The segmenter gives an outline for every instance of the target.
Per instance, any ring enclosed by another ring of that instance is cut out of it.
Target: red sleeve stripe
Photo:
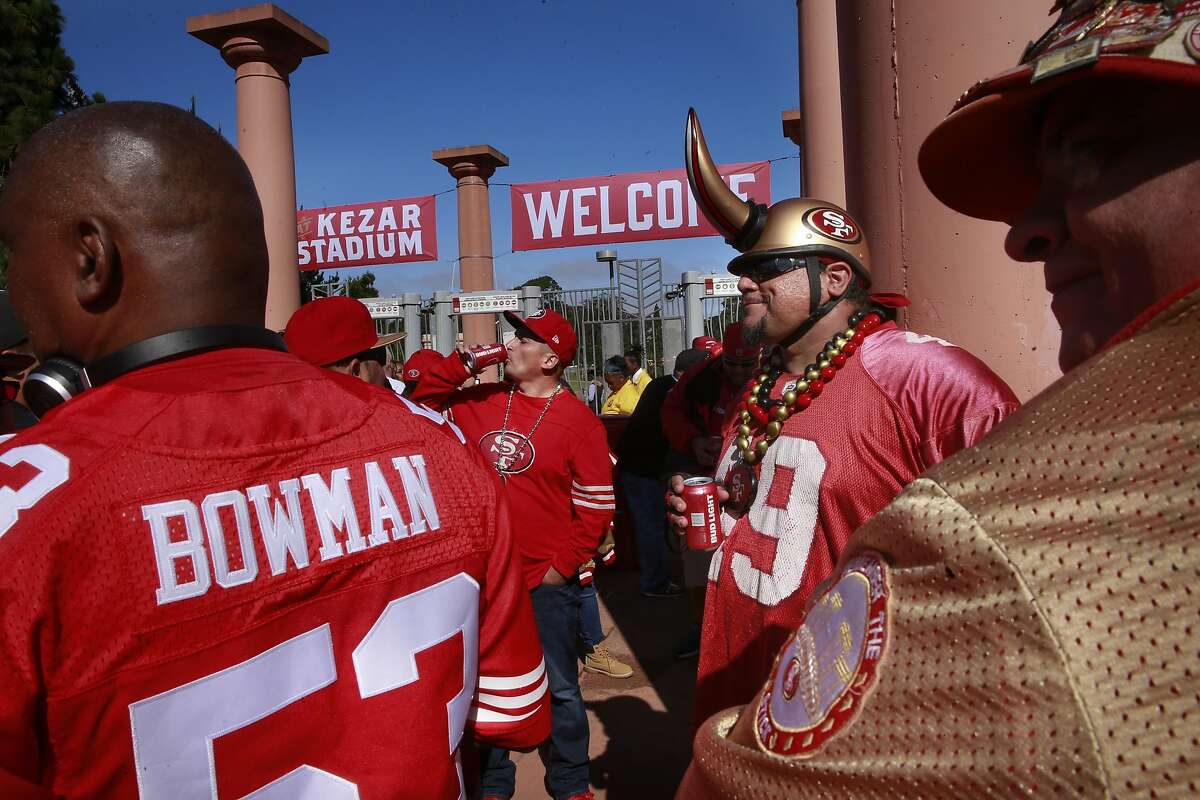
[[[541,659],[537,667],[524,675],[509,677],[500,677],[483,675],[479,676],[477,685],[479,690],[526,690],[541,681],[545,673],[545,661]]]

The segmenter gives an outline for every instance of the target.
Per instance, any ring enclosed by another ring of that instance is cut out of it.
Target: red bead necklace
[[[839,333],[826,343],[818,359],[804,370],[800,380],[778,400],[770,400],[770,393],[774,384],[782,374],[782,355],[778,350],[772,353],[761,372],[751,384],[739,404],[740,422],[736,444],[744,464],[753,465],[759,462],[780,434],[783,423],[793,414],[808,408],[856,351],[864,339],[883,323],[883,317],[878,311],[857,312],[850,320],[851,327]]]
[[[808,408],[864,341],[884,320],[883,314],[874,310],[860,310],[849,318],[850,327],[834,336],[825,346],[815,362],[806,367],[795,386],[785,391],[779,400],[771,400],[770,394],[774,384],[783,373],[783,355],[778,349],[767,358],[763,368],[740,401],[738,437],[735,443],[739,453],[725,477],[725,486],[729,494],[726,506],[736,512],[744,511],[752,503],[757,490],[758,469],[762,459],[781,432],[783,423],[792,415]]]

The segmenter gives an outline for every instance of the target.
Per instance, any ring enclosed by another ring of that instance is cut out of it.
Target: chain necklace
[[[552,403],[561,390],[561,384],[558,384],[539,413],[529,432],[511,459],[512,463],[518,463],[526,448],[542,420],[549,410]],[[501,441],[506,440],[509,433],[508,426],[513,398],[516,390],[515,385],[509,389],[501,431]],[[494,465],[503,480],[507,481],[507,476],[498,463]]]
[[[736,511],[744,510],[752,502],[757,489],[758,466],[781,432],[783,423],[792,415],[808,408],[856,351],[866,337],[884,322],[884,314],[877,310],[860,310],[849,319],[850,327],[836,335],[828,341],[814,363],[807,366],[794,386],[783,393],[781,399],[773,400],[769,396],[775,383],[783,373],[783,355],[778,349],[765,358],[761,372],[752,383],[739,404],[737,438],[735,443],[740,458],[727,475],[726,487],[730,494],[729,507]]]

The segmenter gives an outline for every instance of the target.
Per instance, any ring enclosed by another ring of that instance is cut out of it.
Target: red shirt
[[[273,796],[396,798],[459,797],[458,745],[464,731],[505,746],[533,746],[549,733],[544,665],[528,598],[517,578],[505,504],[488,469],[447,432],[382,390],[274,351],[230,348],[145,368],[82,394],[0,447],[0,649],[0,797],[241,797],[272,784]]]
[[[850,535],[920,473],[962,448],[970,446],[1019,405],[1011,390],[975,356],[942,340],[901,330],[889,322],[869,337],[809,408],[791,416],[760,465],[758,492],[747,514],[723,513],[726,538],[712,559],[704,617],[694,720],[698,722],[723,709],[751,701],[786,638],[795,630],[807,599],[817,585],[830,576]],[[722,482],[736,453],[731,430],[715,475]],[[774,385],[771,396],[777,399],[796,377],[784,375]]]
[[[727,431],[724,424],[731,418],[729,412],[739,399],[743,387],[731,385],[721,374],[720,355],[715,355],[684,373],[668,394],[663,404],[661,415],[662,428],[672,448],[690,457],[692,453],[691,441],[697,437],[723,436]]]
[[[607,531],[614,513],[613,467],[604,427],[595,415],[570,392],[560,391],[547,408],[548,398],[532,397],[513,390],[509,383],[480,384],[460,391],[456,388],[470,377],[460,358],[453,354],[424,373],[412,399],[447,410],[451,419],[460,427],[469,442],[475,442],[486,460],[497,466],[504,477],[518,547],[522,555],[526,584],[530,589],[540,584],[550,566],[568,579],[575,575],[580,565],[594,557],[601,535]],[[511,396],[507,429],[503,419]]]

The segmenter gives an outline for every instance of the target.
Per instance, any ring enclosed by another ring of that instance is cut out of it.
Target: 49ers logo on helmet
[[[843,211],[830,207],[817,207],[807,212],[803,218],[804,223],[811,229],[828,238],[847,243],[856,243],[862,238],[860,229],[856,222]]]
[[[479,439],[479,447],[484,456],[500,473],[509,475],[523,472],[531,466],[535,458],[534,446],[527,436],[516,432],[496,430],[486,433]]]

